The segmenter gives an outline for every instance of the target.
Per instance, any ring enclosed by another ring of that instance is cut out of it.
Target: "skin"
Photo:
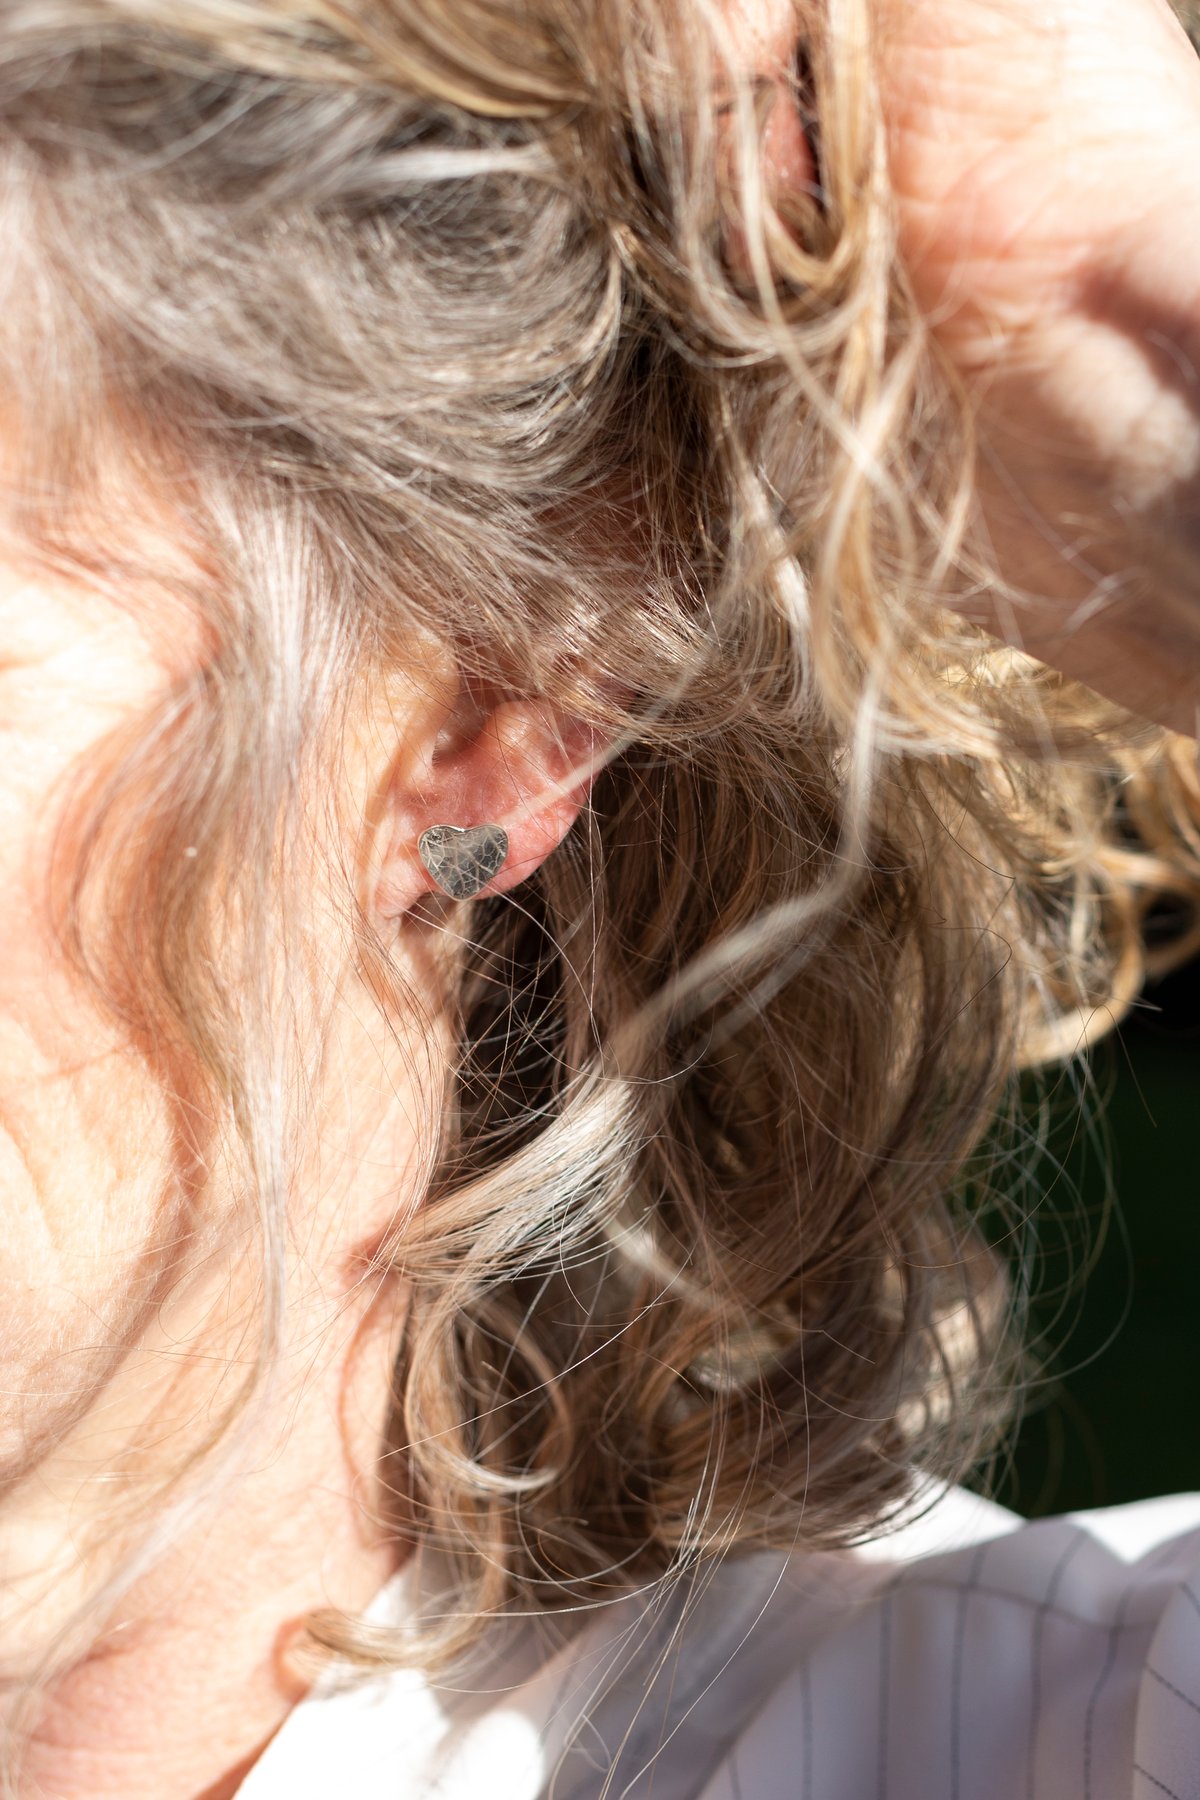
[[[948,355],[979,396],[981,431],[1004,474],[983,473],[984,520],[1022,597],[989,622],[1115,698],[1185,729],[1195,718],[1200,562],[1194,540],[1200,447],[1191,369],[1200,365],[1200,260],[1189,185],[1200,132],[1200,73],[1189,45],[1162,0],[1059,0],[1051,15],[1042,0],[885,0],[881,99],[899,205],[900,244],[914,289]],[[234,1262],[190,1270],[113,1376],[103,1411],[58,1433],[53,1424],[75,1370],[88,1367],[110,1324],[97,1297],[122,1293],[153,1242],[171,1152],[169,1110],[151,1072],[70,977],[47,929],[43,903],[49,820],[72,767],[120,720],[141,714],[169,675],[162,640],[132,614],[7,566],[0,570],[0,1147],[6,1202],[0,1451],[7,1464],[25,1433],[49,1430],[55,1447],[33,1482],[6,1488],[0,1507],[0,1676],[30,1666],[112,1553],[78,1550],[124,1446],[149,1443],[177,1463],[212,1398],[222,1359],[187,1357],[189,1343],[231,1344],[251,1295]],[[292,1622],[315,1605],[363,1606],[391,1570],[394,1555],[372,1520],[364,1480],[386,1411],[388,1364],[403,1322],[403,1293],[361,1280],[355,1253],[422,1191],[423,1121],[441,1082],[444,1045],[385,1029],[327,915],[320,950],[339,997],[327,1067],[294,1200],[297,1253],[283,1378],[220,1507],[121,1601],[122,1631],[58,1685],[31,1747],[27,1788],[70,1800],[224,1800],[295,1702],[301,1686],[280,1655]],[[343,852],[432,1016],[441,1004],[413,907],[430,885],[412,850],[424,824],[501,819],[513,837],[507,883],[532,871],[568,830],[580,799],[566,772],[582,748],[569,723],[518,703],[481,714],[466,705],[447,668],[432,682],[405,685],[355,722],[338,817],[357,823]],[[747,66],[772,78],[792,51],[791,7],[754,3],[735,18]],[[777,185],[813,179],[811,156],[793,121],[779,120],[764,145]],[[1120,576],[1104,606],[1091,607],[1098,580]]]
[[[898,192],[901,248],[919,300],[960,371],[981,398],[982,492],[986,528],[1003,573],[1028,597],[983,621],[1112,698],[1179,730],[1194,734],[1200,690],[1200,614],[1196,606],[1200,468],[1200,263],[1179,222],[1194,217],[1193,174],[1200,130],[1200,62],[1165,0],[1071,0],[1050,8],[1020,0],[971,0],[949,7],[922,3],[897,8],[881,57],[891,165]]]
[[[77,768],[121,722],[138,719],[196,648],[159,629],[163,621],[0,563],[0,935],[0,1161],[6,1194],[0,1452],[11,1470],[31,1436],[52,1442],[32,1479],[7,1488],[0,1510],[0,1708],[10,1681],[45,1654],[74,1606],[120,1558],[120,1546],[85,1546],[119,1479],[130,1494],[198,1449],[224,1363],[237,1356],[243,1319],[255,1316],[254,1257],[223,1255],[184,1265],[157,1297],[132,1351],[110,1370],[99,1353],[121,1330],[118,1304],[159,1249],[172,1150],[171,1113],[151,1067],[117,1033],[67,966],[51,935],[44,898],[53,823]],[[381,1017],[326,906],[309,923],[338,999],[293,1199],[288,1341],[277,1388],[231,1472],[228,1496],[118,1606],[115,1633],[53,1690],[22,1774],[22,1792],[143,1800],[230,1794],[305,1685],[284,1653],[296,1620],[316,1607],[362,1610],[395,1567],[395,1549],[373,1519],[370,1474],[388,1411],[390,1371],[404,1316],[403,1290],[361,1273],[366,1247],[419,1200],[445,1066],[444,1036]],[[587,745],[543,704],[506,703],[483,713],[458,694],[451,669],[432,665],[418,687],[401,674],[351,720],[338,814],[360,825],[342,851],[424,1017],[442,1010],[426,926],[409,918],[431,884],[413,849],[424,825],[445,820],[505,822],[512,849],[497,890],[526,876],[570,828],[586,784],[564,779]],[[76,1380],[108,1374],[102,1405],[75,1423],[64,1411]],[[205,1214],[219,1219],[230,1198],[216,1174],[205,1187]]]
[[[978,407],[980,522],[977,543],[1014,592],[974,614],[979,623],[1138,713],[1194,735],[1200,688],[1200,611],[1196,604],[1200,478],[1200,266],[1194,232],[1180,227],[1195,216],[1194,173],[1200,142],[1200,61],[1164,0],[884,0],[877,7],[878,75],[901,258],[922,312]],[[745,0],[735,16],[745,57],[762,76],[773,79],[790,57],[798,27],[790,0]],[[788,127],[763,145],[777,193],[812,179]]]

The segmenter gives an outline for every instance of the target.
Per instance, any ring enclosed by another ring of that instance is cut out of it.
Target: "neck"
[[[306,1356],[303,1369],[280,1382],[266,1414],[256,1415],[254,1451],[244,1453],[200,1518],[123,1593],[96,1644],[44,1690],[20,1759],[15,1793],[81,1800],[228,1800],[302,1694],[305,1683],[287,1665],[304,1616],[318,1608],[360,1612],[396,1567],[396,1549],[369,1514],[369,1471],[381,1440],[390,1374],[391,1321],[376,1316],[389,1308],[364,1306],[340,1313],[335,1330],[295,1332],[295,1343],[321,1342],[321,1361]],[[44,1556],[55,1526],[42,1497],[32,1535],[15,1505],[4,1514],[5,1544],[37,1542],[45,1603],[36,1615],[62,1631],[85,1588],[68,1578],[66,1547],[77,1537],[64,1501],[58,1558]],[[22,1662],[29,1663],[29,1598],[22,1607]],[[12,1642],[0,1648],[9,1669],[17,1660]],[[46,1570],[56,1567],[64,1579],[47,1582]],[[97,1587],[95,1558],[89,1569],[91,1592]]]

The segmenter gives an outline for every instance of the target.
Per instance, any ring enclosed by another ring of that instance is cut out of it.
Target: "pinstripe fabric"
[[[355,1800],[1152,1800],[1200,1800],[1200,1496],[1031,1524],[953,1491],[913,1530],[857,1556],[755,1556],[726,1562],[665,1601],[632,1595],[602,1611],[568,1642],[535,1641],[532,1626],[481,1656],[449,1690],[437,1692],[411,1673],[348,1684],[332,1676],[294,1713],[242,1787],[242,1800],[316,1800],[344,1792]],[[403,1576],[381,1595],[373,1616],[402,1625],[421,1602]]]

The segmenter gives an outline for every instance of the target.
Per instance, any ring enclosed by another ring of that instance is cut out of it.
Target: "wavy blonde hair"
[[[163,587],[129,517],[98,500],[115,450],[147,489],[170,476],[187,526],[169,593],[202,627],[205,654],[138,730],[114,743],[74,820],[58,893],[65,941],[102,996],[156,1053],[180,1101],[181,1153],[194,1172],[227,1137],[264,1242],[263,1370],[280,1331],[282,1213],[299,1120],[279,1102],[319,1054],[323,1016],[262,979],[294,922],[289,897],[341,707],[430,633],[487,692],[535,693],[567,707],[617,744],[573,837],[515,897],[477,903],[460,921],[456,1068],[426,1203],[378,1251],[412,1293],[382,1474],[397,1533],[449,1555],[458,1587],[430,1659],[458,1649],[502,1606],[590,1597],[733,1545],[845,1545],[881,1529],[913,1496],[914,1471],[961,1475],[1006,1417],[1020,1360],[1005,1272],[974,1217],[1002,1186],[1015,1071],[1075,1049],[1131,1001],[1144,974],[1139,921],[1153,894],[1197,892],[1193,754],[969,630],[948,603],[981,575],[972,522],[971,413],[918,316],[897,260],[866,0],[801,8],[797,100],[819,117],[822,196],[780,217],[761,188],[756,91],[738,78],[719,7],[647,0],[12,0],[0,16],[3,376],[15,450],[5,492],[8,535],[24,555],[120,594]],[[345,916],[381,1007],[407,1006],[387,950],[345,893]],[[363,1657],[393,1654],[346,1621],[320,1621],[318,1636]],[[727,267],[721,220],[738,209],[753,277]],[[717,145],[716,93],[733,116],[731,158]]]

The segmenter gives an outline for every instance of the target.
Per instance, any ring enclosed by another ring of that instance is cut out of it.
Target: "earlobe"
[[[444,721],[424,753],[397,772],[389,813],[385,853],[374,890],[372,911],[381,919],[397,919],[431,891],[459,900],[506,892],[533,874],[568,834],[586,800],[600,757],[595,732],[544,701],[505,701],[482,718],[472,713],[465,733],[456,733],[452,720]]]
[[[485,764],[495,761],[490,784],[510,799],[509,810],[497,814],[496,822],[508,832],[509,846],[505,865],[490,886],[490,892],[503,892],[529,877],[566,838],[586,801],[601,758],[596,734],[577,719],[569,719],[548,703],[516,701],[499,706],[481,736]]]

